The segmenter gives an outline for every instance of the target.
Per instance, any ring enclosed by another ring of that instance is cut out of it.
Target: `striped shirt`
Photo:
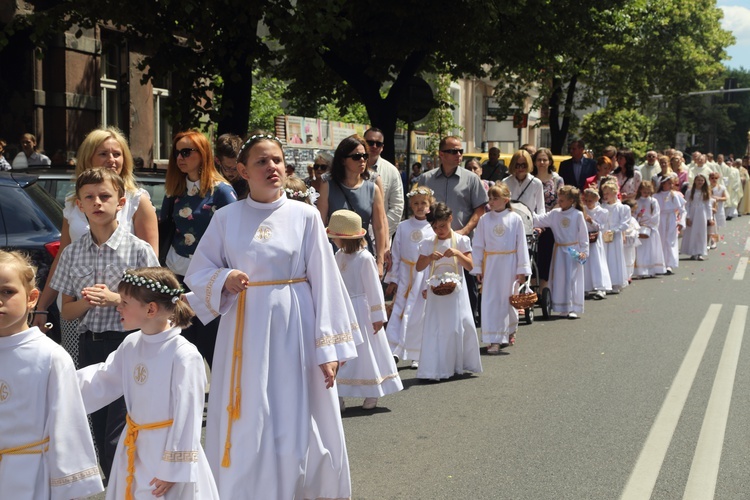
[[[79,300],[82,298],[82,289],[98,284],[105,284],[110,291],[116,292],[124,272],[128,269],[143,267],[159,267],[159,262],[151,246],[128,231],[123,226],[119,226],[104,244],[97,246],[93,241],[90,232],[86,232],[82,237],[66,247],[61,255],[57,268],[50,286],[59,292]],[[114,306],[92,308],[82,317],[78,327],[79,334],[88,330],[95,332],[123,331],[119,314]]]

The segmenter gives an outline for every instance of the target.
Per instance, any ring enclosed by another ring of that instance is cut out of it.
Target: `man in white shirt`
[[[654,175],[658,174],[661,170],[660,164],[657,162],[658,156],[656,151],[651,150],[646,153],[646,160],[644,163],[637,167],[641,172],[641,176],[643,180],[651,180]]]
[[[382,131],[376,128],[370,128],[364,134],[364,138],[367,144],[369,156],[367,163],[368,170],[379,173],[382,180],[384,201],[388,224],[389,236],[392,238],[401,219],[404,207],[404,196],[400,173],[394,165],[380,156],[383,150],[384,144],[384,137]]]
[[[51,160],[45,155],[40,153],[36,150],[37,144],[36,137],[30,133],[24,133],[21,137],[22,152],[18,153],[14,159],[12,167],[14,169],[24,169],[30,167],[51,166]]]

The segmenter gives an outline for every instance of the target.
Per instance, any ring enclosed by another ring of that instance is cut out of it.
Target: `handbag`
[[[161,210],[162,217],[158,222],[158,258],[161,265],[166,267],[166,258],[172,245],[173,238],[176,232],[176,226],[172,214],[174,206],[174,197],[166,197]]]
[[[594,231],[592,232],[588,232],[588,236],[590,244],[591,243],[595,243],[597,240],[599,235],[599,231]]]

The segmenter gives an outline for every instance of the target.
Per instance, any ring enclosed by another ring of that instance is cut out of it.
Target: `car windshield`
[[[45,239],[50,233],[58,235],[62,224],[62,212],[59,206],[43,189],[35,184],[32,184],[23,189],[16,187],[3,188],[0,192],[0,205],[2,206],[0,227],[8,236],[10,243],[15,236],[26,235]]]

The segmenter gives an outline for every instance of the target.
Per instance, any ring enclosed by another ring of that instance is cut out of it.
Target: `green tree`
[[[650,147],[649,135],[652,124],[652,120],[636,110],[631,110],[606,107],[583,117],[580,128],[582,137],[590,148],[598,155],[606,146],[613,145],[619,148],[628,148],[634,151],[636,157],[642,157]]]
[[[434,92],[434,98],[439,105],[431,110],[427,116],[420,125],[419,129],[429,133],[427,144],[427,150],[430,156],[438,157],[438,152],[439,142],[444,136],[464,130],[455,120],[453,111],[458,103],[451,97],[450,89],[451,79],[449,74],[442,73],[435,75],[430,79]]]

